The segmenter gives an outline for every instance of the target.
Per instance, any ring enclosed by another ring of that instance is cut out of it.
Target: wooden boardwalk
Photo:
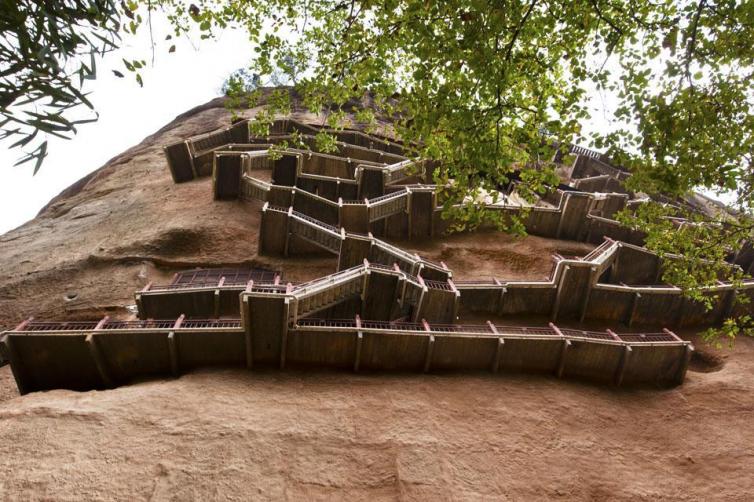
[[[637,335],[563,329],[551,324],[534,328],[457,323],[462,309],[500,316],[543,315],[553,320],[599,320],[657,326],[688,326],[748,313],[754,303],[740,304],[734,301],[739,294],[754,298],[754,282],[722,283],[704,292],[715,300],[711,315],[697,308],[679,289],[659,284],[664,261],[640,247],[644,236],[616,222],[615,212],[641,204],[621,188],[626,173],[609,165],[601,154],[578,147],[571,148],[573,163],[565,167],[572,186],[563,185],[527,209],[526,229],[534,235],[600,244],[583,258],[554,257],[552,274],[546,281],[513,281],[502,278],[458,282],[444,263],[434,263],[389,243],[391,239],[426,239],[442,234],[452,222],[442,219],[438,187],[429,183],[430,164],[405,157],[401,143],[351,130],[328,131],[336,136],[335,152],[319,152],[314,137],[322,129],[292,120],[275,121],[267,137],[251,137],[247,122],[166,146],[165,151],[171,173],[177,184],[211,175],[213,196],[219,201],[239,199],[262,207],[258,254],[287,256],[327,253],[338,257],[338,270],[324,277],[300,284],[285,282],[280,272],[225,269],[192,270],[177,276],[171,284],[149,285],[134,294],[140,321],[101,321],[65,323],[26,322],[3,334],[0,355],[10,362],[21,392],[58,388],[88,389],[110,387],[148,376],[177,375],[197,367],[220,365],[255,367],[317,367],[367,371],[445,371],[536,372],[613,384],[675,385],[683,381],[693,347],[666,329]],[[512,216],[525,208],[514,198],[515,183],[510,183],[502,203],[490,203],[486,209]],[[749,248],[731,257],[731,265],[751,269],[754,255]],[[286,143],[295,139],[301,142],[291,149]]]

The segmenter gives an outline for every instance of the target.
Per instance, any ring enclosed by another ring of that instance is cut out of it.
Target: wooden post
[[[491,369],[492,373],[497,374],[499,370],[500,363],[505,342],[503,336],[498,336],[495,352]],[[487,323],[494,335],[500,335],[496,327],[492,322],[488,320]]]
[[[568,350],[571,346],[572,342],[567,339],[563,339],[563,345],[561,349],[560,358],[558,367],[557,372],[557,377],[562,378],[567,359]]]
[[[219,289],[215,289],[214,294],[214,318],[220,318],[221,301],[220,303],[221,297],[221,293],[219,288],[223,287],[225,280],[224,276],[220,278],[217,287]]]
[[[286,361],[287,342],[288,334],[288,323],[289,311],[290,307],[289,298],[285,298],[284,302],[285,308],[284,307],[283,323],[281,337],[280,369],[284,369]],[[292,289],[292,285],[289,282],[288,289],[290,290]]]
[[[431,334],[431,330],[430,326],[426,320],[422,319],[422,323],[426,332],[429,332],[428,342],[424,365],[423,370],[426,374],[430,369],[430,368],[435,340],[435,337]]]
[[[105,361],[99,349],[96,344],[94,334],[90,333],[86,336],[85,341],[88,346],[90,354],[91,355],[104,386],[109,387],[113,387],[113,382],[108,373]]]
[[[557,318],[559,309],[562,295],[563,287],[567,275],[570,269],[570,265],[565,265],[559,281],[556,287],[556,297],[553,306],[551,314],[551,320],[556,322]]]
[[[631,346],[626,344],[618,366],[615,377],[614,382],[615,386],[619,386],[622,384],[626,369],[633,351],[632,350]],[[610,330],[607,331],[612,334]]]
[[[550,322],[549,326],[557,335],[563,339],[563,346],[562,346],[557,370],[556,373],[558,378],[562,378],[566,362],[568,350],[571,346],[571,342],[554,323]]]
[[[173,376],[177,378],[179,375],[179,366],[178,351],[177,342],[174,331],[168,332],[168,345],[170,362],[171,372]]]
[[[355,322],[357,330],[356,347],[356,351],[354,363],[354,373],[359,371],[361,355],[362,351],[363,339],[363,334],[360,329],[361,327],[361,319],[357,314],[355,317]]]
[[[457,289],[454,283],[451,279],[446,280],[454,293],[455,297],[453,306],[452,317],[454,324],[458,318],[458,314],[460,305],[460,293]]]
[[[557,227],[556,232],[555,238],[559,240],[562,232],[563,221],[566,213],[566,209],[570,200],[570,194],[564,192],[563,197],[566,198],[560,211],[560,216]]]
[[[684,382],[688,367],[694,351],[693,345],[689,343],[685,345],[685,350],[678,373],[676,377],[676,381],[678,385],[682,384]]]
[[[244,327],[245,347],[246,365],[247,369],[253,369],[253,339],[252,334],[250,304],[248,295],[243,295],[242,298],[241,310],[242,316],[242,323]],[[252,286],[254,281],[249,281],[249,286],[247,286],[247,291],[250,291],[251,284]]]
[[[581,307],[579,321],[583,322],[586,314],[592,291],[594,284],[596,281],[596,267],[591,267],[590,270],[589,281],[587,285],[587,290],[584,296]]]
[[[632,326],[635,315],[638,308],[639,303],[641,299],[641,294],[637,292],[634,295],[629,312],[629,315],[626,324],[629,328]]]
[[[293,209],[292,204],[289,208],[287,215],[285,227],[284,255],[287,258],[289,254],[290,232],[290,222],[292,217]]]
[[[416,306],[416,310],[414,313],[414,321],[417,321],[420,317],[425,295],[427,291],[427,287],[424,282],[421,276],[417,276],[417,278],[422,287],[422,291],[421,291],[419,299]]]

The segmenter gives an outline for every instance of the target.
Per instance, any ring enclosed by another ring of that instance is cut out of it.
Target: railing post
[[[176,330],[180,328],[182,324],[185,319],[185,314],[181,314],[177,319],[175,323],[174,324],[173,329]]]
[[[175,331],[170,331],[167,338],[168,342],[169,355],[171,371],[172,375],[177,378],[179,375],[179,366],[177,341],[175,335]]]
[[[34,317],[33,316],[26,319],[20,323],[15,327],[13,331],[23,331],[28,325],[30,323],[33,321]]]
[[[355,323],[357,332],[356,343],[356,350],[354,364],[354,373],[359,371],[362,349],[363,341],[363,334],[361,330],[361,320],[358,314],[355,317]]]
[[[594,267],[590,267],[589,281],[587,285],[587,290],[584,296],[583,302],[582,302],[579,321],[583,322],[585,318],[593,287],[596,280],[596,274],[597,268],[593,266]]]
[[[628,344],[626,344],[622,355],[619,364],[615,377],[614,384],[619,387],[622,384],[626,369],[628,365],[633,351],[631,346]]]
[[[220,318],[221,300],[221,292],[219,288],[223,286],[225,281],[225,277],[223,275],[218,282],[217,288],[214,292],[214,318]]]
[[[487,323],[489,327],[493,334],[498,335],[497,342],[491,370],[494,374],[498,373],[504,347],[505,341],[503,337],[499,335],[499,333],[496,327],[492,322],[488,320]]]
[[[641,299],[641,295],[638,291],[633,296],[628,318],[626,324],[629,328],[632,326],[635,315],[638,308],[639,303]]]
[[[430,369],[435,340],[435,336],[431,333],[431,329],[429,324],[424,318],[421,321],[424,327],[425,331],[429,333],[428,339],[428,343],[426,352],[424,365],[423,370],[426,374]]]
[[[242,324],[244,328],[245,355],[246,359],[246,365],[247,369],[253,369],[253,338],[249,297],[246,293],[241,296],[241,312]],[[250,279],[246,292],[250,293],[253,286],[253,280]]]
[[[570,269],[570,265],[565,265],[562,273],[556,286],[556,295],[551,314],[551,320],[556,321],[557,319],[561,301],[562,293],[565,282],[566,277]]]
[[[86,335],[85,341],[103,384],[106,387],[113,387],[113,382],[107,370],[107,367],[103,357],[96,343],[93,332]],[[99,322],[103,325],[107,318],[106,318]],[[99,329],[100,324],[95,327],[95,331]]]
[[[684,382],[686,373],[692,357],[694,351],[694,347],[689,342],[685,345],[683,358],[679,367],[678,373],[676,379],[676,383],[679,385]]]
[[[293,215],[293,206],[289,206],[286,220],[285,229],[284,252],[284,257],[288,257],[289,251],[290,236],[291,230],[290,231],[291,222]]]
[[[684,342],[684,340],[682,339],[673,332],[666,328],[663,328],[662,331],[666,334],[670,336],[676,341],[680,342]]]
[[[550,322],[549,325],[552,330],[563,340],[563,344],[561,350],[558,366],[556,373],[558,378],[562,378],[564,372],[565,366],[567,359],[568,350],[571,346],[571,342],[554,323]]]

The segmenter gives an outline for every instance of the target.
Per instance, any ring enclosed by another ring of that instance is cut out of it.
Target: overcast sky
[[[50,139],[48,156],[36,176],[32,176],[33,163],[12,167],[19,157],[20,150],[7,150],[8,143],[0,143],[0,234],[18,226],[33,218],[48,201],[74,182],[103,165],[106,161],[132,146],[170,121],[177,115],[220,94],[221,85],[230,72],[247,64],[250,54],[244,33],[240,31],[225,31],[217,42],[201,41],[201,51],[196,50],[190,39],[176,40],[177,51],[171,54],[167,53],[168,44],[157,48],[155,56],[155,65],[151,66],[150,36],[145,29],[138,37],[129,39],[121,50],[107,55],[98,65],[98,79],[88,84],[89,97],[100,115],[99,122],[80,126],[78,134],[71,140]],[[120,59],[130,56],[146,59],[149,67],[143,73],[144,87],[140,88],[131,74],[124,78],[117,78],[110,70],[117,69],[125,73]],[[163,40],[168,32],[167,24],[158,19],[153,19],[153,31],[157,40]]]

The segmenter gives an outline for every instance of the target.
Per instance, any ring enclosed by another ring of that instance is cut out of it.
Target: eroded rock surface
[[[734,350],[715,351],[697,344],[707,355],[693,362],[685,385],[671,390],[621,390],[530,376],[447,375],[443,376],[207,371],[100,392],[54,391],[18,397],[8,366],[0,369],[0,498],[81,500],[300,499],[585,499],[748,500],[754,491],[754,432],[750,423],[754,407],[754,343],[741,339]],[[40,319],[95,319],[105,315],[127,318],[134,291],[148,283],[168,280],[176,270],[195,267],[256,265],[283,269],[288,280],[307,280],[335,271],[334,258],[283,259],[256,256],[259,206],[241,202],[213,202],[208,178],[177,185],[171,179],[160,148],[165,144],[223,126],[230,120],[219,99],[188,112],[61,194],[34,220],[0,237],[0,326],[10,327],[31,314]],[[587,252],[578,244],[531,237],[519,240],[490,231],[403,245],[431,259],[446,261],[458,278],[501,277],[541,279],[550,273],[552,253],[573,254]]]

